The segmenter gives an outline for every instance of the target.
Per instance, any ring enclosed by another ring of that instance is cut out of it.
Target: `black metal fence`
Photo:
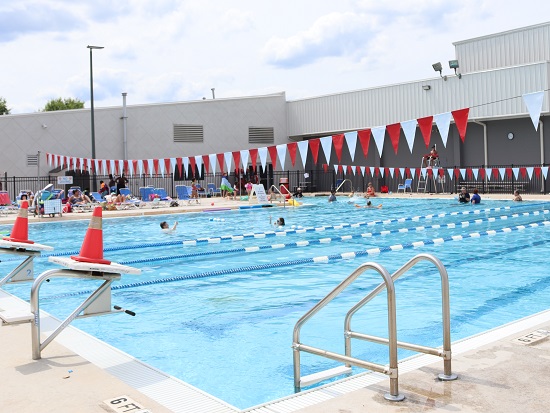
[[[512,193],[516,189],[525,194],[535,194],[546,193],[547,180],[543,173],[548,170],[546,165],[503,165],[491,166],[489,171],[482,165],[463,168],[443,168],[444,174],[432,173],[426,170],[426,176],[409,176],[412,180],[411,188],[413,192],[457,193],[463,185],[471,191],[476,187],[480,193]],[[278,188],[281,182],[293,192],[300,186],[303,192],[328,192],[335,188],[342,192],[364,192],[371,181],[378,192],[385,186],[389,192],[397,192],[399,185],[404,183],[405,179],[398,168],[392,169],[380,167],[384,172],[372,175],[367,167],[365,174],[336,172],[332,166],[328,170],[318,169],[287,171],[273,171],[270,167],[256,175],[252,172],[235,171],[229,174],[230,183],[236,183],[244,192],[244,185],[248,180],[260,183],[269,191],[273,184]],[[66,173],[74,178],[72,185],[57,185],[57,176],[25,177],[11,177],[6,174],[0,179],[0,190],[7,191],[13,201],[22,190],[35,192],[49,184],[66,191],[73,185],[91,189],[94,177],[86,172],[70,171]],[[143,174],[128,176],[128,186],[134,195],[139,196],[139,188],[149,186],[164,188],[169,195],[176,197],[176,185],[189,184],[191,175],[183,179],[178,175],[170,174],[160,175]],[[206,174],[196,175],[199,182],[205,189],[210,183],[219,188],[222,173]],[[97,188],[100,180],[109,181],[108,176],[98,175],[95,178]],[[454,174],[451,179],[448,172]]]

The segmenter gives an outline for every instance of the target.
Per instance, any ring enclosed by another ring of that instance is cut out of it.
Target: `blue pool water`
[[[187,214],[103,220],[105,258],[142,269],[141,276],[123,276],[113,291],[113,303],[136,312],[137,316],[116,315],[77,320],[72,324],[140,359],[242,409],[293,393],[292,332],[297,320],[363,262],[376,261],[392,272],[421,251],[441,258],[450,276],[452,341],[460,339],[546,309],[550,296],[550,280],[545,259],[550,238],[550,227],[541,224],[549,217],[550,204],[491,201],[475,206],[458,204],[453,200],[383,199],[383,209],[358,208],[343,198],[329,205],[324,198],[305,199],[306,207],[256,209],[218,213]],[[439,275],[432,265],[422,263],[396,282],[398,340],[433,346],[441,345],[441,312]],[[301,332],[302,343],[343,353],[343,314],[381,281],[376,274],[367,273],[310,321]],[[59,318],[66,316],[86,297],[81,293],[97,287],[93,282],[57,279],[41,287],[41,308]],[[30,224],[29,237],[36,242],[54,246],[56,254],[78,252],[89,221]],[[368,334],[387,336],[386,305],[383,293],[356,315],[353,328]],[[380,363],[387,363],[387,349],[377,344],[354,342],[354,356]],[[303,353],[302,375],[338,365],[331,361]],[[161,220],[179,221],[178,231],[174,235],[161,234],[159,224]],[[30,285],[7,285],[4,289],[28,300]],[[272,223],[280,216],[285,217],[287,234],[274,236]],[[44,258],[35,259],[36,273],[56,267]],[[6,275],[18,262],[7,255],[0,268]],[[339,259],[345,252],[358,252],[356,259]],[[312,257],[329,256],[328,262],[313,263]],[[223,237],[217,242],[203,242],[203,237]],[[425,246],[411,248],[415,241],[427,241]],[[226,240],[223,235],[237,235],[238,240]],[[200,240],[194,245],[182,245],[184,241]],[[402,350],[400,358],[413,354]],[[429,243],[434,239],[442,239],[442,243]],[[466,236],[477,231],[479,237]],[[265,238],[252,233],[267,233]],[[402,244],[404,249],[390,248]],[[0,231],[11,228],[0,225]]]

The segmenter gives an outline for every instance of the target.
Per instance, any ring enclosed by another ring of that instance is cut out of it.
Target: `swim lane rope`
[[[498,234],[503,234],[550,225],[550,221],[543,220],[516,226],[479,232],[474,232],[463,235],[454,235],[443,238],[434,238],[434,239],[374,248],[363,250],[310,258],[305,258],[241,267],[210,271],[179,276],[145,281],[129,284],[116,285],[112,286],[112,290],[119,290],[150,285],[159,284],[216,276],[234,274],[234,273],[255,271],[276,268],[306,264],[319,263],[325,263],[345,259],[351,259],[363,256],[378,255],[382,253],[422,247],[432,245],[439,245],[446,242],[477,238],[485,236],[494,236]],[[46,299],[55,299],[92,293],[95,290],[88,290],[49,297]]]

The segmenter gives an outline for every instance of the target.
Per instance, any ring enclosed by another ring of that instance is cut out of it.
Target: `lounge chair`
[[[5,214],[11,213],[15,213],[18,211],[18,207],[11,201],[9,194],[7,191],[0,191],[0,213]]]
[[[158,199],[159,197],[161,201],[172,201],[173,199],[169,196],[164,188],[154,188],[154,190],[153,191],[155,195],[158,195]]]
[[[153,200],[155,194],[154,193],[154,188],[152,187],[141,187],[139,188],[141,200],[145,202],[149,202]]]
[[[221,190],[220,188],[216,188],[215,184],[211,183],[210,182],[207,186],[208,192],[212,195],[210,196],[214,196],[218,195],[221,196]]]
[[[176,186],[176,190],[177,196],[179,201],[183,202],[185,201],[189,204],[191,204],[192,200],[195,199],[196,203],[200,203],[199,198],[192,198],[192,187],[183,185],[178,185]]]

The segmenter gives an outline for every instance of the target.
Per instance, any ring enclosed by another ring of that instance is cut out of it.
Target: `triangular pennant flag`
[[[109,160],[109,173],[117,174],[116,170],[115,161],[113,160]]]
[[[48,166],[51,168],[52,164],[51,163],[50,155],[47,151],[46,153],[46,158]]]
[[[186,177],[188,177],[189,165],[189,157],[182,157],[183,166]]]
[[[536,178],[540,178],[541,172],[541,167],[535,167],[534,170]]]
[[[368,153],[371,134],[371,129],[367,129],[365,130],[361,130],[357,132],[358,139],[361,146],[363,150],[363,153],[366,159]]]
[[[356,168],[354,168],[350,165],[348,165],[348,174],[351,173],[354,175],[355,175]]]
[[[411,153],[412,153],[413,149],[414,142],[416,130],[417,121],[415,120],[411,120],[407,121],[401,122],[401,126]]]
[[[124,169],[124,161],[122,160],[118,160],[118,165],[120,173],[123,174],[125,172]]]
[[[429,148],[431,137],[433,120],[433,116],[430,116],[426,117],[417,119],[420,130],[423,137],[426,148]]]
[[[287,145],[288,153],[289,153],[291,161],[293,168],[295,165],[296,156],[297,150],[297,144],[296,142],[292,142],[288,144]]]
[[[220,172],[222,172],[223,174],[224,168],[224,153],[219,153],[217,154],[216,155],[218,164],[220,168]]]
[[[501,180],[505,180],[506,168],[499,168],[498,167],[499,173]]]
[[[516,180],[519,178],[519,169],[518,167],[514,167],[513,169],[512,167],[512,171]]]
[[[87,158],[86,161],[86,166],[88,171],[91,171],[92,169],[92,160],[89,158]]]
[[[273,170],[275,171],[276,170],[277,160],[277,150],[276,146],[268,146],[267,149],[270,156],[270,158]]]
[[[541,92],[536,92],[527,94],[523,94],[522,96],[526,105],[535,129],[538,130],[539,121],[543,103],[544,91],[539,91]]]
[[[465,138],[468,119],[469,108],[463,108],[465,109],[456,110],[451,112],[455,123],[459,133],[459,135],[463,143],[464,143]]]
[[[388,168],[388,171],[392,179],[393,179],[394,175],[394,169],[392,168]]]
[[[249,154],[250,154],[249,150],[245,149],[247,150],[241,150],[240,153],[241,161],[243,170],[246,172],[248,170]]]
[[[183,169],[183,160],[181,157],[177,157],[176,159],[176,163],[178,170],[179,175],[183,180],[185,177]]]
[[[466,168],[459,168],[460,174],[464,180],[466,177]]]
[[[534,171],[534,167],[526,167],[525,169],[530,180],[532,178],[533,172]]]
[[[377,169],[376,167],[376,169],[381,177],[383,178],[384,176],[385,169],[383,168],[378,167]]]
[[[266,170],[267,154],[267,147],[259,147],[258,150],[259,158],[260,156],[261,165],[264,171]]]
[[[329,172],[328,171],[328,164],[323,164],[323,168],[325,173]]]
[[[175,174],[176,167],[177,165],[177,161],[175,157],[174,158],[170,158],[170,165],[169,170]],[[181,168],[179,171],[180,177],[181,175]],[[181,161],[180,162],[181,164]]]
[[[94,159],[93,162],[94,162],[94,166],[96,173],[99,173],[100,169],[99,161],[98,159]]]
[[[386,129],[385,125],[380,127],[372,128],[371,130],[380,157],[382,156],[383,146],[385,134],[385,129]]]
[[[305,140],[306,141],[301,141],[297,142],[298,151],[299,151],[302,162],[302,165],[304,169],[306,167],[307,153],[309,145],[308,144],[309,141]]]
[[[140,176],[141,175],[145,174],[144,173],[143,168],[144,170],[143,161],[143,160],[139,159],[141,160],[137,160],[137,162]]]
[[[373,178],[374,176],[374,167],[369,167],[370,174]]]
[[[426,168],[421,168],[421,171],[420,172],[423,178],[424,177],[425,179],[426,175]]]
[[[405,168],[399,168],[399,172],[401,177],[404,178],[405,178]]]
[[[240,167],[241,155],[240,151],[233,151],[232,154],[235,168],[237,171]]]
[[[521,177],[525,179],[527,175],[527,169],[524,167],[520,167],[520,170],[519,170]]]
[[[232,153],[230,152],[226,152],[223,154],[224,156],[225,163],[226,169],[224,169],[228,172],[232,171],[231,170],[232,162]]]
[[[202,159],[205,169],[205,171],[208,175],[210,168],[210,156],[208,155],[202,155]]]
[[[137,160],[131,160],[130,164],[131,164],[130,172],[132,176],[133,173],[137,174],[138,173],[137,168]]]
[[[472,168],[472,172],[476,181],[477,181],[478,177],[478,175],[479,169],[477,168]]]
[[[285,168],[286,154],[287,148],[287,144],[281,144],[276,146],[281,168],[283,171]]]
[[[353,163],[355,154],[357,141],[357,132],[355,131],[353,132],[348,132],[344,134],[346,143],[351,157],[351,160]]]
[[[252,166],[254,170],[256,170],[256,166],[258,153],[258,149],[254,149],[256,148],[249,150]]]
[[[505,172],[508,179],[511,179],[512,178],[513,172],[512,168],[505,168]]]
[[[338,174],[340,167],[340,165],[336,164],[334,164],[334,169],[336,174]]]
[[[363,166],[360,166],[360,168],[363,178],[365,175],[365,169],[367,169]]]
[[[314,165],[317,165],[318,160],[318,156],[320,144],[320,140],[318,138],[316,139],[312,139],[307,142],[309,142],[309,146],[313,157]]]
[[[344,140],[344,134],[338,134],[332,136],[332,142],[334,146],[336,155],[339,163],[340,161],[341,163],[341,158]]]
[[[164,158],[163,162],[162,163],[163,167],[163,171],[170,175],[171,174],[174,172],[171,167],[171,162],[170,158]]]
[[[202,169],[203,159],[201,155],[197,155],[193,158],[195,158],[195,164],[196,164],[199,175],[203,174],[202,173]]]
[[[448,112],[440,114],[434,116],[434,119],[437,126],[443,142],[444,147],[446,147],[449,129],[450,125],[451,117],[451,112]]]
[[[320,142],[324,153],[327,164],[330,164],[331,153],[332,147],[332,136],[328,136],[319,139]]]
[[[192,156],[188,158],[190,163],[191,169],[191,176],[194,178],[196,174],[196,161],[194,156]]]
[[[485,178],[485,168],[479,168],[479,175],[482,180],[486,179]]]
[[[217,155],[215,154],[209,154],[208,156],[210,165],[212,172],[212,173],[215,177],[216,172],[217,160]]]
[[[542,175],[543,173],[544,178],[547,179],[548,172],[548,168],[550,167],[543,166],[545,167],[541,167]]]
[[[490,168],[485,168],[485,175],[489,180],[491,179],[492,169]]]
[[[153,159],[147,159],[147,163],[148,171],[151,177],[153,176],[154,170],[154,164]],[[187,171],[187,168],[186,169]]]
[[[390,138],[390,140],[394,149],[395,154],[399,153],[398,152],[398,147],[400,135],[401,127],[400,123],[394,123],[396,124],[391,124],[386,126],[386,129]]]

